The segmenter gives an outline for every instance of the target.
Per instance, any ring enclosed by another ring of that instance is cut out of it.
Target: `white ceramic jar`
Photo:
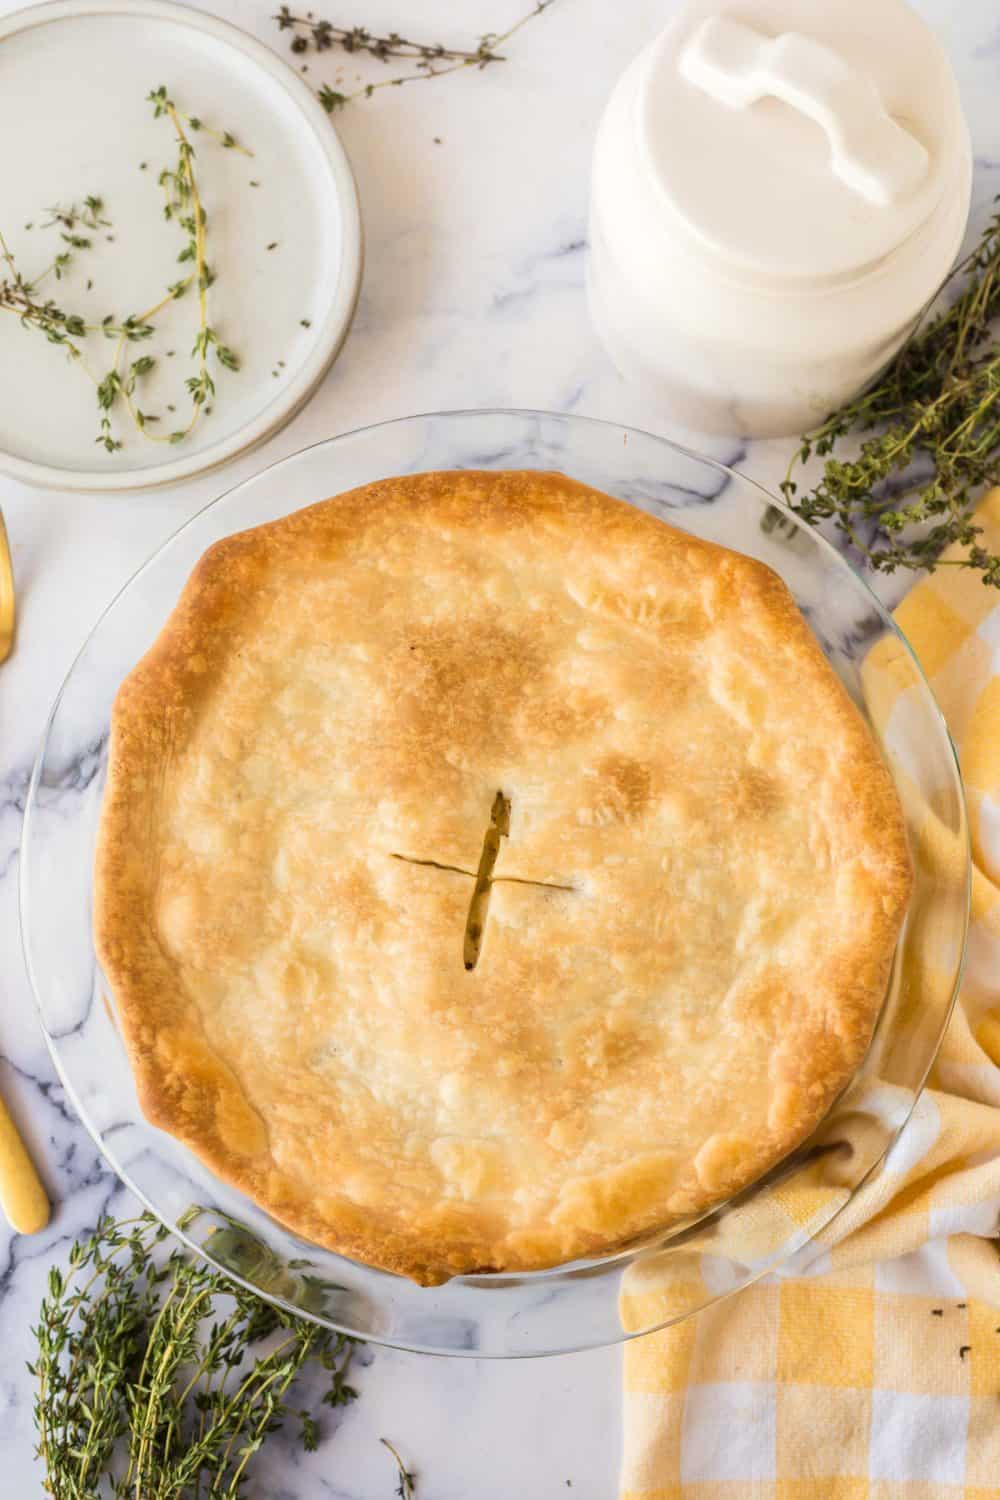
[[[691,0],[621,76],[604,113],[594,152],[588,279],[592,321],[616,364],[662,406],[663,416],[697,429],[761,436],[800,433],[861,390],[896,352],[953,264],[967,221],[971,183],[971,149],[954,76],[942,46],[923,22],[898,0]]]

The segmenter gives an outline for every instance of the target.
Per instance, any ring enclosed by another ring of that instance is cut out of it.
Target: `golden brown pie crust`
[[[122,685],[114,708],[109,772],[96,861],[96,936],[147,1116],[306,1240],[431,1285],[462,1271],[532,1269],[607,1252],[742,1189],[804,1139],[848,1081],[868,1046],[911,887],[901,804],[871,737],[779,578],[755,560],[712,546],[556,473],[444,472],[378,482],[213,545],[199,563],[157,642]],[[499,841],[480,960],[465,968],[462,936],[496,792],[510,799],[510,832]]]

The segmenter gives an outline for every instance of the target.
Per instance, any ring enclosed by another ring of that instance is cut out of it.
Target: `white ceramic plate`
[[[102,492],[174,482],[224,462],[271,435],[311,397],[341,345],[351,320],[360,282],[362,245],[357,195],[349,164],[331,122],[302,80],[270,50],[228,23],[165,0],[56,0],[0,19],[0,227],[23,274],[34,275],[63,247],[57,228],[42,228],[48,206],[100,196],[113,226],[90,236],[93,248],[76,253],[63,281],[44,283],[60,306],[99,323],[108,312],[120,318],[148,308],[187,268],[176,263],[184,232],[163,219],[159,171],[177,160],[170,120],[155,118],[145,96],[162,83],[181,110],[233,135],[254,152],[252,159],[221,147],[202,132],[194,135],[198,182],[208,218],[208,257],[219,277],[210,291],[210,322],[241,357],[239,373],[218,370],[212,411],[182,444],[149,443],[119,414],[121,451],[109,454],[95,442],[100,423],[94,389],[79,366],[11,315],[0,313],[0,468],[26,483]],[[182,425],[190,406],[183,382],[195,370],[189,354],[197,325],[195,298],[190,294],[168,307],[153,339],[131,350],[159,357],[141,388],[142,408],[163,415],[155,432]],[[90,335],[85,355],[98,376],[111,366],[114,344]]]

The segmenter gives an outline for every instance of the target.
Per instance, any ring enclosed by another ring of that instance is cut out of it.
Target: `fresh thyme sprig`
[[[201,118],[178,111],[172,100],[168,96],[165,86],[161,86],[149,94],[148,101],[154,104],[154,118],[169,115],[178,131],[181,141],[185,139],[181,124],[185,125],[194,133],[203,132],[213,139],[225,149],[233,150],[252,159],[254,153],[240,143],[231,131],[218,131],[206,125]]]
[[[92,248],[91,238],[78,232],[81,227],[93,231],[111,227],[102,198],[87,195],[82,207],[54,205],[39,228],[58,227],[65,247],[42,272],[29,279],[21,273],[7,242],[0,232],[0,310],[15,314],[26,328],[35,328],[82,367],[95,388],[99,414],[98,444],[111,454],[123,447],[113,425],[113,413],[122,404],[137,431],[152,442],[178,443],[190,434],[216,392],[209,357],[225,370],[239,370],[239,357],[221,338],[208,319],[208,290],[217,278],[207,259],[206,215],[194,166],[195,151],[187,133],[203,132],[226,149],[253,156],[229,131],[215,131],[197,117],[180,112],[163,85],[148,95],[156,118],[167,117],[174,128],[178,150],[176,163],[160,172],[159,182],[164,192],[164,217],[181,227],[186,238],[177,261],[191,267],[149,308],[120,320],[109,314],[96,323],[38,293],[48,276],[63,279],[75,253]],[[149,354],[124,365],[127,346],[153,337],[156,317],[193,287],[197,289],[198,325],[192,349],[197,372],[185,381],[192,408],[186,425],[162,434],[148,431],[161,417],[143,409],[136,398],[140,381],[154,369],[157,361]],[[100,377],[89,367],[80,342],[92,333],[116,341],[111,367]]]
[[[62,280],[71,262],[73,251],[90,249],[91,240],[73,233],[63,233],[61,238],[72,247],[59,253],[45,270],[30,280],[21,275],[6,240],[0,231],[0,311],[12,312],[24,326],[41,332],[48,342],[63,347],[69,358],[77,362],[96,388],[101,420],[99,441],[111,452],[122,445],[113,437],[108,413],[116,393],[115,383],[109,375],[102,382],[92,371],[77,340],[96,333],[118,338],[122,345],[148,338],[153,329],[129,318],[118,325],[110,315],[99,324],[87,322],[82,315],[65,311],[50,298],[39,299],[38,288],[48,275],[54,274],[56,280]],[[102,218],[103,202],[97,196],[85,199],[86,223],[104,225],[111,222]],[[76,225],[81,217],[75,207],[67,210],[55,209],[49,223]]]
[[[45,210],[50,218],[41,222],[40,227],[45,228],[58,225],[69,231],[75,230],[79,224],[94,231],[111,227],[111,221],[103,217],[104,208],[103,199],[93,195],[89,195],[84,198],[82,208],[75,203],[67,207],[57,204]]]
[[[156,118],[167,117],[173,126],[179,149],[174,168],[164,168],[157,179],[165,194],[164,219],[177,222],[185,234],[185,243],[178,257],[179,264],[191,263],[194,269],[167,288],[167,294],[133,321],[147,327],[155,316],[194,286],[197,292],[198,327],[191,353],[198,363],[197,372],[185,382],[192,403],[188,424],[167,434],[150,434],[147,425],[160,417],[143,411],[133,400],[137,379],[153,368],[153,360],[135,362],[123,377],[120,361],[128,338],[120,337],[111,371],[99,388],[107,397],[99,440],[109,446],[104,427],[111,406],[121,397],[135,426],[153,442],[179,443],[191,433],[216,389],[208,363],[210,350],[223,369],[239,370],[239,358],[208,322],[208,290],[217,277],[207,262],[206,213],[201,200],[194,163],[195,151],[185,130],[203,131],[225,147],[253,156],[230,132],[215,132],[196,117],[180,113],[163,85],[148,94]]]
[[[73,252],[89,249],[92,243],[84,236],[63,234],[62,238],[71,248],[60,252],[45,269],[30,279],[22,275],[4,236],[0,231],[0,311],[7,311],[17,316],[24,326],[38,328],[51,343],[67,345],[72,338],[78,338],[92,332],[105,332],[112,319],[101,325],[87,323],[81,315],[65,312],[51,298],[39,299],[38,289],[50,274],[61,280],[72,262]],[[69,348],[70,357],[79,357],[79,349]]]
[[[274,18],[280,31],[292,31],[291,50],[298,54],[314,50],[320,53],[335,48],[350,54],[365,54],[386,64],[391,59],[405,59],[414,63],[414,71],[369,83],[351,92],[339,91],[324,83],[317,92],[317,97],[329,114],[341,109],[354,100],[371,96],[380,89],[438,77],[470,67],[482,70],[493,63],[507,60],[499,49],[528,22],[549,8],[556,0],[536,0],[534,7],[506,30],[483,34],[475,48],[466,50],[447,47],[443,44],[414,42],[393,31],[381,37],[362,27],[342,27],[325,20],[293,14],[285,3]]]
[[[60,312],[51,301],[37,302],[36,291],[51,274],[57,281],[62,280],[72,261],[74,252],[92,249],[92,238],[77,232],[81,225],[91,230],[112,226],[109,220],[103,217],[104,205],[102,198],[88,194],[81,210],[76,204],[66,207],[56,205],[47,210],[49,217],[38,226],[42,229],[59,226],[61,240],[68,248],[57,253],[48,266],[28,281],[21,276],[6,241],[0,233],[0,260],[5,268],[0,283],[0,310],[13,311],[27,323],[37,322],[47,334],[59,323],[66,324],[66,315]],[[80,332],[86,331],[81,319],[75,319]],[[63,342],[61,337],[49,341]],[[62,333],[69,331],[63,326]]]
[[[288,1415],[298,1416],[303,1448],[314,1450],[321,1434],[314,1413],[288,1405],[297,1379],[310,1365],[324,1371],[323,1403],[336,1407],[351,1402],[357,1393],[346,1380],[354,1342],[275,1307],[203,1263],[193,1261],[178,1247],[165,1255],[158,1250],[168,1233],[148,1214],[118,1222],[103,1218],[93,1235],[72,1247],[67,1275],[53,1268],[35,1332],[39,1353],[29,1369],[38,1382],[34,1413],[46,1492],[56,1500],[155,1500],[239,1500],[255,1455]]]
[[[982,530],[971,517],[983,488],[1000,483],[1000,352],[993,324],[1000,314],[1000,212],[995,209],[976,247],[952,273],[961,289],[951,305],[925,319],[876,384],[800,440],[781,487],[789,507],[811,525],[829,519],[875,570],[890,574],[899,569],[928,571],[947,565],[979,571],[983,584],[1000,588],[1000,555],[990,553],[980,542]],[[801,496],[792,476],[796,465],[805,463],[815,454],[826,460],[819,483]],[[867,432],[855,459],[837,457],[842,440]],[[965,550],[961,557],[942,559],[941,553],[954,544]]]

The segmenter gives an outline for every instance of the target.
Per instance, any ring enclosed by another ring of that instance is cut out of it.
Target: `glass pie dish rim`
[[[534,420],[634,434],[756,491],[763,507],[772,506],[858,586],[882,623],[902,645],[944,735],[958,796],[964,839],[964,912],[961,941],[950,992],[934,1045],[902,1119],[893,1128],[892,1138],[821,1226],[825,1231],[851,1202],[864,1183],[877,1173],[916,1107],[931,1070],[960,989],[966,959],[971,891],[970,833],[964,787],[955,747],[943,716],[910,643],[864,577],[856,571],[831,542],[800,519],[762,484],[737,468],[673,440],[624,423],[601,418],[527,408],[486,407],[415,413],[357,427],[307,445],[270,463],[226,488],[172,530],[120,587],[99,614],[68,667],[48,714],[29,782],[22,830],[19,878],[19,922],[21,941],[35,1007],[56,1071],[90,1137],[119,1179],[189,1251],[204,1258],[230,1279],[300,1317],[369,1342],[421,1352],[483,1358],[532,1357],[608,1345],[606,1340],[550,1349],[500,1351],[442,1347],[356,1330],[324,1314],[318,1314],[262,1287],[214,1257],[208,1248],[177,1225],[135,1181],[82,1103],[58,1050],[58,1039],[47,1022],[31,952],[26,912],[30,903],[27,854],[40,779],[60,706],[82,658],[120,600],[187,530],[242,489],[317,450],[399,426],[478,419]],[[506,1282],[543,1284],[546,1280],[587,1276],[629,1261],[641,1247],[631,1244],[591,1262],[575,1262],[528,1273],[482,1273],[457,1278],[470,1285],[486,1283],[499,1292]],[[795,1152],[688,1225],[678,1226],[678,1242],[760,1188],[797,1159]],[[739,1284],[740,1288],[775,1270],[819,1231],[803,1231],[791,1248],[781,1246],[770,1259]],[[621,1330],[617,1341],[624,1342],[654,1329]],[[679,1320],[668,1316],[657,1327]]]

